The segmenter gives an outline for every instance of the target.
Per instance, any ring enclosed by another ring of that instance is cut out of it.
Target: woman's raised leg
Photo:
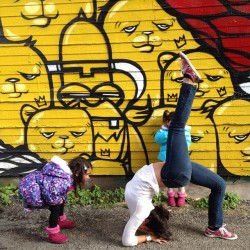
[[[189,83],[183,82],[180,91],[179,97],[176,108],[175,113],[170,125],[168,135],[166,162],[162,169],[161,174],[162,180],[167,187],[179,187],[184,186],[190,181],[191,175],[191,164],[189,156],[188,149],[185,136],[185,126],[190,114],[192,107],[193,100],[195,96],[196,90],[196,85],[192,84],[195,82],[201,81],[200,76],[186,56],[182,53],[180,54],[182,61],[182,67],[181,71],[184,76],[184,80],[186,79]]]

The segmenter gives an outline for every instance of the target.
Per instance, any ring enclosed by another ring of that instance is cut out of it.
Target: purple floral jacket
[[[36,207],[40,208],[52,205],[57,205],[61,204],[66,201],[68,192],[70,191],[73,184],[73,179],[71,172],[68,167],[68,174],[65,170],[65,165],[63,169],[59,164],[55,163],[58,162],[56,160],[50,162],[45,165],[42,171],[35,171],[27,175],[21,179],[19,186],[19,192],[21,197],[24,201],[30,207]],[[58,157],[59,162],[65,162]]]

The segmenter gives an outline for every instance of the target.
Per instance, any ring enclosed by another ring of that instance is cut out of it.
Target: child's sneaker
[[[184,75],[182,76],[187,76],[194,82],[198,82],[196,83],[202,82],[201,76],[199,74],[190,61],[186,55],[182,52],[179,53],[179,54],[181,58],[182,64],[181,69],[181,73]]]
[[[224,225],[218,229],[219,230],[214,231],[208,228],[207,228],[205,232],[205,236],[210,237],[214,237],[230,240],[234,240],[238,238],[238,236],[234,233],[229,232],[225,229],[225,225]]]

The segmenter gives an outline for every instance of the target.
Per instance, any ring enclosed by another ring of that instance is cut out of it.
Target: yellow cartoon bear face
[[[250,130],[249,126],[250,114],[250,102],[247,100],[241,100],[239,99],[226,102],[217,108],[213,116],[217,131],[219,140],[219,151],[220,159],[223,165],[227,170],[233,174],[237,175],[246,176],[250,175]]]
[[[88,113],[81,109],[71,109],[53,108],[55,109],[50,109],[39,111],[35,113],[27,119],[26,137],[28,149],[33,152],[36,152],[41,158],[49,160],[53,154],[61,155],[66,160],[81,154],[92,155],[93,151],[93,134],[91,121]],[[25,120],[25,114],[32,114],[27,106],[23,111],[23,116]]]
[[[202,105],[207,99],[211,99],[215,101],[220,101],[233,94],[234,92],[233,84],[231,78],[230,73],[219,63],[215,57],[207,53],[201,52],[195,52],[187,54],[188,56],[194,66],[198,71],[203,81],[198,84],[195,99],[193,105],[193,109],[199,109]],[[178,97],[179,91],[183,77],[180,72],[180,64],[179,59],[173,61],[169,66],[166,66],[166,70],[164,73],[164,90],[165,104],[170,103],[178,100],[173,97]]]
[[[37,101],[39,99],[39,95],[41,96],[47,93],[46,100],[47,102],[49,100],[48,96],[49,86],[47,72],[43,61],[35,51],[30,47],[25,45],[15,44],[2,44],[0,47],[0,64],[1,100],[4,102],[20,102],[25,101],[28,103]],[[41,103],[37,102],[37,106],[41,106]]]
[[[197,47],[197,43],[193,41],[191,33],[183,29],[175,17],[165,12],[159,4],[154,0],[135,0],[131,1],[119,1],[109,10],[104,22],[104,28],[108,36],[112,46],[112,50],[116,57],[121,58],[127,58],[131,56],[136,62],[140,57],[141,52],[141,59],[148,60],[152,59],[152,55],[154,55],[154,59],[156,59],[159,53],[165,50],[172,51],[178,51],[179,48],[184,46],[185,49],[189,49]]]
[[[0,44],[0,98],[1,121],[0,126],[1,126],[0,135],[5,144],[10,144],[14,146],[22,145],[24,143],[23,132],[24,126],[20,116],[20,112],[22,105],[29,104],[39,109],[48,107],[50,104],[50,88],[51,90],[46,68],[42,59],[33,48],[27,45],[19,44]]]

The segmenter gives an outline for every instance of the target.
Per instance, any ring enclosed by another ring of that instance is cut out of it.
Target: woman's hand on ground
[[[160,244],[167,243],[168,241],[166,239],[157,237],[153,235],[151,235],[152,241],[157,243]]]

